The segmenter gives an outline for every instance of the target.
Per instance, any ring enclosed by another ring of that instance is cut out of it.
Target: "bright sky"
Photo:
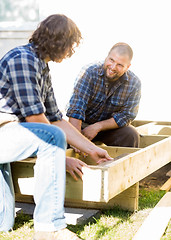
[[[170,5],[170,0],[145,0],[141,1],[135,0],[123,0],[119,1],[113,0],[61,0],[41,1],[40,6],[42,17],[46,16],[52,13],[62,13],[73,19],[81,31],[83,36],[83,42],[71,59],[63,61],[63,63],[50,65],[52,73],[55,92],[58,102],[59,107],[62,108],[66,103],[72,91],[75,78],[83,65],[87,64],[96,60],[101,60],[105,58],[112,45],[120,41],[126,42],[131,45],[134,51],[134,57],[132,63],[131,70],[142,80],[142,95],[139,113],[136,119],[146,119],[171,121],[171,88],[170,69],[171,63],[170,59],[171,53],[171,41],[170,26],[171,22]]]
[[[83,42],[71,58],[58,64],[54,63],[50,63],[53,84],[59,108],[63,110],[71,95],[75,79],[81,68],[85,65],[98,60],[103,60],[107,55],[110,48],[116,43],[121,41],[126,42],[133,48],[134,54],[132,64],[130,69],[142,80],[142,95],[139,112],[137,118],[139,119],[171,121],[171,81],[170,77],[171,55],[171,38],[170,29],[171,23],[170,4],[170,0],[90,0],[39,0],[40,17],[43,19],[49,15],[55,13],[61,13],[66,15],[72,19],[78,25],[83,37]]]

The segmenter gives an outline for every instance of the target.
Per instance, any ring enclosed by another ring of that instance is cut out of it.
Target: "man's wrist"
[[[97,131],[99,132],[103,130],[102,123],[101,122],[98,122],[94,123],[94,125]]]

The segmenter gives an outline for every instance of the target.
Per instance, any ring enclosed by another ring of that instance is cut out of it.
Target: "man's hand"
[[[100,124],[101,123],[96,122],[98,123],[92,124],[86,127],[82,130],[82,134],[90,140],[93,140],[91,139],[95,138],[96,135],[101,131]]]
[[[82,167],[88,167],[88,165],[80,160],[72,157],[66,157],[66,171],[69,172],[72,177],[77,181],[78,179],[77,175],[78,176],[82,179],[83,174],[82,169]]]
[[[100,164],[100,163],[112,160],[114,159],[112,158],[108,155],[107,151],[103,149],[96,146],[96,149],[94,150],[89,154],[92,159],[98,164]]]
[[[81,152],[84,152],[88,154],[97,164],[103,162],[110,160],[112,160],[112,158],[108,155],[107,151],[102,149],[98,147],[84,136],[74,127],[68,122],[66,120],[62,119],[61,121],[53,122],[53,124],[58,126],[59,127],[65,132],[67,139],[68,144],[72,145],[78,149],[80,149]]]

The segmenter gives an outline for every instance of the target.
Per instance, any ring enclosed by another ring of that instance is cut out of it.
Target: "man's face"
[[[105,74],[109,81],[115,81],[123,75],[128,69],[131,64],[130,65],[130,60],[128,55],[120,55],[117,51],[117,49],[113,49],[109,54],[105,60],[104,65]]]

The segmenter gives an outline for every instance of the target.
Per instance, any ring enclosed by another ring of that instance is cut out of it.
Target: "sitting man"
[[[65,157],[66,141],[87,154],[97,163],[109,160],[111,159],[105,150],[98,147],[86,138],[76,129],[69,123],[62,118],[62,114],[57,105],[52,86],[48,65],[48,61],[61,62],[65,57],[70,57],[74,52],[74,47],[79,45],[81,38],[81,34],[75,23],[64,15],[54,14],[42,21],[31,37],[28,44],[24,46],[17,47],[8,52],[0,61],[0,146],[1,150],[0,157],[0,231],[8,231],[14,226],[15,212],[15,203],[13,186],[10,167],[10,163],[22,160],[31,156],[37,156],[34,172],[35,181],[34,200],[36,204],[34,214],[34,240],[73,240],[80,239],[73,233],[67,229],[64,214],[65,180],[66,169],[76,179],[76,174],[82,178],[82,167],[86,165],[81,161],[77,159]]]
[[[85,136],[90,140],[95,141],[100,141],[107,145],[113,146],[134,147],[139,147],[139,136],[134,127],[130,125],[130,124],[137,115],[141,93],[141,83],[139,79],[132,71],[128,70],[131,64],[133,52],[130,46],[125,43],[118,43],[113,46],[104,62],[98,62],[83,69],[78,77],[66,114],[69,118],[69,122],[79,130]]]

